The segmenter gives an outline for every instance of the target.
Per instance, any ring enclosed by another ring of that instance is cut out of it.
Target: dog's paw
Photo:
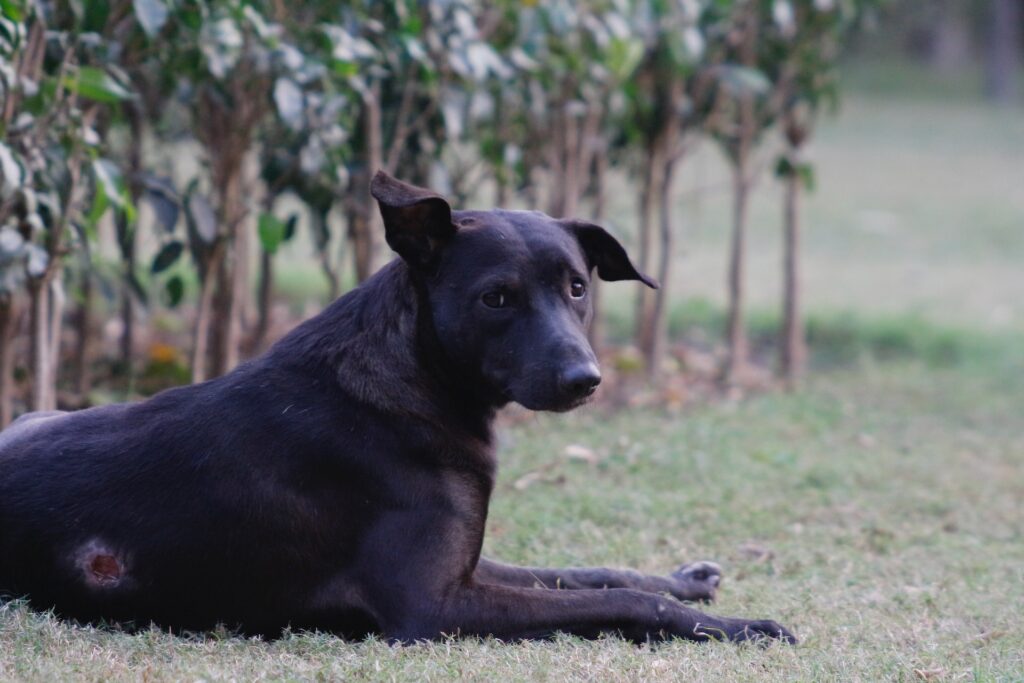
[[[779,641],[794,645],[798,642],[795,636],[786,628],[772,620],[755,620],[742,622],[738,628],[729,634],[729,639],[735,642],[751,641],[763,644],[768,644],[774,641]]]
[[[709,602],[715,599],[717,590],[720,584],[722,572],[720,566],[713,562],[705,561],[700,561],[683,565],[670,575],[676,585],[673,595],[680,600]]]

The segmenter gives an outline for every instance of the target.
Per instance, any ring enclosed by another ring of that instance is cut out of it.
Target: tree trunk
[[[546,158],[545,168],[548,182],[544,182],[547,192],[546,201],[547,213],[555,218],[564,216],[565,192],[565,169],[566,157],[565,153],[567,132],[566,128],[567,118],[564,114],[565,106],[564,102],[559,101],[551,106],[551,119],[548,124],[549,130],[544,151]]]
[[[193,348],[191,362],[191,383],[198,383],[207,380],[207,361],[214,294],[216,287],[217,277],[224,254],[225,245],[223,238],[219,238],[213,248],[201,278],[199,301],[198,299],[193,338]]]
[[[391,173],[395,170],[385,168],[384,155],[383,126],[380,98],[380,86],[378,82],[371,89],[371,97],[366,108],[367,171],[364,192],[366,210],[365,217],[365,252],[364,277],[359,278],[360,282],[371,276],[383,262],[384,255],[381,243],[384,233],[383,221],[369,190],[370,181],[377,170],[383,169]]]
[[[807,350],[800,303],[801,288],[799,268],[800,233],[800,176],[794,172],[786,178],[784,241],[784,291],[782,336],[780,350],[780,369],[788,389],[794,388],[805,367]]]
[[[986,44],[986,92],[991,100],[1004,104],[1013,104],[1019,96],[1017,79],[1020,67],[1022,21],[1024,17],[1021,0],[990,0],[988,34]]]
[[[367,214],[374,209],[366,199],[353,200],[356,205],[348,212],[348,232],[349,240],[352,246],[353,262],[357,284],[361,283],[368,279],[372,273],[370,244],[368,235],[369,227]]]
[[[383,233],[383,225],[370,192],[370,184],[376,171],[383,169],[384,153],[379,83],[361,90],[362,106],[361,122],[365,147],[362,151],[365,164],[361,171],[353,175],[350,192],[348,216],[348,233],[352,248],[356,280],[360,283],[369,278],[377,268],[378,250],[376,242]]]
[[[581,140],[579,118],[571,112],[571,107],[563,107],[564,147],[562,151],[563,163],[561,202],[558,214],[552,214],[558,217],[573,217],[577,213],[579,197],[581,193],[582,157],[581,146],[586,142]]]
[[[330,245],[328,240],[324,240],[322,244],[317,244],[318,258],[320,267],[327,281],[329,298],[333,302],[340,294],[340,278],[337,268],[332,264],[330,252]],[[320,210],[310,210],[310,220],[315,223],[313,232],[317,235],[327,236],[326,223],[328,219],[328,213]]]
[[[662,169],[657,148],[648,150],[642,188],[639,197],[638,248],[638,267],[641,272],[648,273],[653,259],[652,248],[652,221],[654,198],[660,182],[659,174]],[[650,348],[650,325],[653,301],[649,288],[638,282],[635,318],[635,343],[642,351]]]
[[[245,261],[248,257],[248,232],[244,224],[246,205],[243,183],[244,164],[240,163],[225,176],[225,181],[218,191],[223,224],[227,226],[228,234],[224,244],[224,253],[216,273],[217,293],[213,301],[214,316],[213,325],[213,337],[215,341],[213,352],[213,376],[219,376],[231,371],[238,363],[241,332],[241,320],[242,298],[248,295],[248,282]]]
[[[75,376],[74,385],[81,405],[85,405],[87,396],[90,390],[91,380],[91,368],[89,362],[89,349],[91,340],[92,310],[95,298],[92,277],[91,273],[87,270],[83,274],[81,288],[82,300],[76,312],[75,319],[75,327],[76,333],[74,359]]]
[[[233,294],[232,290],[234,253],[235,245],[229,241],[225,244],[225,253],[215,277],[216,286],[212,304],[211,337],[210,362],[210,377],[216,377],[224,374],[228,366],[229,344],[231,321],[233,314]]]
[[[33,372],[33,378],[31,398],[31,409],[35,411],[55,410],[55,374],[52,367],[52,357],[49,333],[50,316],[49,293],[46,279],[35,279],[29,283],[30,303],[30,361]]]
[[[125,274],[125,284],[122,289],[121,313],[122,321],[122,330],[120,342],[120,351],[123,364],[129,375],[132,375],[134,343],[135,313],[135,306],[133,290],[127,283],[134,272],[136,263],[136,251],[138,224],[129,227],[129,234],[123,248],[123,262]],[[138,206],[142,193],[140,177],[142,170],[142,161],[143,127],[141,113],[135,103],[129,103],[123,108],[129,124],[128,159],[128,188],[133,206]]]
[[[743,315],[744,297],[745,247],[750,188],[745,154],[740,155],[733,169],[734,200],[733,215],[733,229],[731,239],[728,276],[727,351],[728,355],[723,379],[728,383],[733,383],[738,379],[746,365],[749,351]]]
[[[675,159],[668,154],[663,163],[657,190],[659,207],[660,256],[657,277],[660,287],[655,293],[651,316],[649,346],[646,350],[646,366],[650,380],[657,380],[661,375],[668,343],[668,326],[667,301],[669,294],[673,257],[674,238],[671,211],[671,192],[674,173]],[[667,140],[666,150],[674,149],[674,139],[670,144]]]
[[[13,295],[9,293],[0,294],[0,429],[6,427],[13,418],[14,356],[13,339],[17,324],[17,308],[16,301]]]
[[[590,295],[593,308],[593,318],[588,333],[588,339],[593,349],[600,359],[606,335],[604,317],[602,309],[602,292],[603,288],[600,280],[595,273],[590,285]],[[593,186],[593,216],[595,223],[600,224],[604,222],[606,210],[605,191],[606,177],[608,164],[606,149],[601,149],[594,157]]]
[[[264,345],[270,322],[270,311],[272,304],[273,281],[274,269],[273,254],[265,249],[261,249],[259,272],[259,280],[257,298],[257,320],[247,345],[248,355],[256,355],[261,351]]]

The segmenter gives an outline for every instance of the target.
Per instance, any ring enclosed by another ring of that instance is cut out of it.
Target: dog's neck
[[[478,386],[479,382],[467,381],[455,364],[446,358],[437,339],[423,287],[417,283],[404,262],[397,258],[358,287],[335,301],[318,315],[303,323],[275,345],[267,354],[293,366],[298,365],[315,372],[333,374],[343,391],[355,399],[384,412],[420,418],[450,428],[453,416],[460,416],[465,428],[490,441],[490,426],[498,406],[492,397],[467,394],[467,387]]]

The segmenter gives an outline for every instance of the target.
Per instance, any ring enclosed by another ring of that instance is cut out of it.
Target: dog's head
[[[380,172],[374,177],[370,191],[380,204],[388,244],[402,257],[425,285],[437,337],[446,356],[461,368],[481,378],[498,403],[514,401],[530,409],[564,411],[586,402],[602,379],[586,333],[594,311],[589,290],[592,271],[605,280],[637,280],[656,288],[654,280],[637,271],[619,242],[600,226],[576,220],[557,220],[539,212],[515,211],[453,211],[446,200],[434,192],[408,185]]]

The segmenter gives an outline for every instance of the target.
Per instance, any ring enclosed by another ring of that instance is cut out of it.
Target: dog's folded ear
[[[605,281],[638,280],[653,289],[658,289],[658,283],[652,278],[638,271],[631,261],[627,253],[618,240],[603,228],[588,222],[576,220],[562,220],[562,224],[577,238],[590,268],[596,268],[598,276]]]
[[[443,197],[434,192],[399,181],[382,171],[378,171],[372,179],[370,189],[372,195],[378,202],[384,224],[386,241],[390,247],[412,265],[427,266],[432,263],[440,247],[456,233],[456,227],[452,221],[450,204]]]

